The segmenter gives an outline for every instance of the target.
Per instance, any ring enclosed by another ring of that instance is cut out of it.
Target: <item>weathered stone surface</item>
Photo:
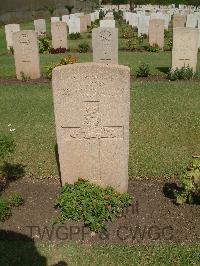
[[[20,25],[18,24],[8,24],[6,25],[5,26],[6,39],[7,43],[7,48],[9,51],[12,46],[13,48],[13,33],[16,32],[20,31]]]
[[[14,33],[13,34],[13,42],[14,54],[16,70],[17,79],[22,79],[22,75],[29,78],[34,79],[40,78],[40,71],[39,52],[37,39],[37,35],[35,31],[29,30],[24,30],[26,31],[22,31]]]
[[[90,28],[91,24],[91,14],[86,14],[88,15],[85,15],[87,19],[87,26],[89,26]]]
[[[60,21],[60,17],[51,17],[51,22],[59,22]]]
[[[114,28],[94,28],[92,32],[92,37],[93,57],[93,61],[96,62],[100,62],[117,64],[118,62],[118,29]]]
[[[140,36],[144,34],[146,34],[148,36],[149,29],[149,25],[150,17],[148,16],[143,15],[139,15],[138,28],[138,36]]]
[[[87,32],[87,26],[88,20],[87,16],[84,15],[79,17],[80,19],[80,31],[81,33],[86,32]]]
[[[186,16],[182,15],[174,15],[173,20],[173,28],[180,27],[184,27],[186,22]]]
[[[52,22],[51,25],[52,43],[53,48],[64,48],[68,49],[67,36],[67,26],[65,22],[61,22],[61,21],[59,22]]]
[[[172,61],[172,69],[190,66],[195,71],[196,71],[197,59],[198,47],[198,43],[199,33],[198,29],[188,28],[174,28],[173,31],[173,40]]]
[[[115,28],[115,20],[100,20],[100,27],[103,28],[107,28],[105,27],[111,28]]]
[[[197,21],[198,17],[194,14],[188,14],[187,16],[186,27],[196,28],[197,26]]]
[[[62,21],[66,23],[67,23],[67,26],[69,24],[70,16],[71,15],[63,15],[62,17]]]
[[[69,34],[74,33],[80,33],[81,29],[80,28],[80,18],[76,17],[71,18],[71,17],[70,15],[69,26]]]
[[[149,42],[151,46],[155,44],[157,44],[162,50],[164,46],[164,20],[160,19],[151,19],[149,25]]]
[[[39,36],[44,35],[42,34],[46,33],[46,23],[45,19],[36,19],[38,20],[34,20],[34,22],[35,30],[38,35]]]
[[[127,192],[128,184],[128,162],[129,140],[129,120],[130,98],[129,94],[130,86],[130,70],[128,67],[108,64],[88,63],[83,63],[58,67],[53,70],[53,76],[52,80],[57,139],[60,165],[62,184],[76,182],[78,178],[88,179],[92,183],[97,184],[103,187],[110,185],[120,192]]]
[[[134,13],[131,13],[129,21],[129,25],[131,25],[133,27],[137,27],[138,29],[139,18],[138,14]]]

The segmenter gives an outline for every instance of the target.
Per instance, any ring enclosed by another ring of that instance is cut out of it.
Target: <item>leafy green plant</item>
[[[153,46],[150,45],[146,46],[146,50],[150,52],[156,52],[160,51],[160,49],[158,45],[156,44],[151,45]]]
[[[194,71],[193,73],[193,69],[188,66],[186,68],[185,66],[181,68],[171,69],[170,70],[168,74],[168,79],[172,81],[181,80],[179,79],[188,80],[192,79],[197,75]]]
[[[12,213],[12,207],[18,207],[24,203],[24,201],[21,195],[17,194],[14,194],[10,196],[11,197],[7,199],[1,196],[0,197],[0,221],[3,222],[7,219],[9,218],[9,217]]]
[[[70,55],[67,56],[61,59],[59,63],[51,65],[47,67],[47,71],[46,75],[48,79],[51,79],[52,77],[52,72],[54,68],[58,66],[72,64],[76,63],[76,58]]]
[[[176,199],[176,203],[178,204],[189,203],[189,204],[196,203],[200,203],[200,160],[199,158],[193,160],[190,165],[185,172],[185,174],[184,175],[180,177],[181,186],[179,190],[174,190],[174,194]]]
[[[66,220],[71,219],[76,221],[83,220],[86,226],[88,226],[93,232],[98,232],[105,228],[106,221],[112,221],[116,217],[121,215],[124,207],[125,207],[133,203],[133,198],[127,193],[122,194],[116,193],[112,187],[101,188],[100,186],[92,184],[88,181],[81,179],[79,179],[76,183],[72,184],[65,184],[60,193],[56,201],[55,206],[60,209],[61,213],[59,218],[54,222],[59,222],[64,223]]]
[[[24,200],[20,194],[16,193],[12,195],[11,195],[8,200],[9,201],[9,205],[13,207],[17,207],[23,204],[24,202]]]
[[[46,35],[39,38],[39,52],[42,53],[48,53],[50,48],[51,48],[50,41],[49,37]]]
[[[2,222],[6,220],[11,214],[11,208],[9,204],[9,201],[8,200],[3,198],[4,197],[0,197],[0,221],[2,221]]]
[[[173,41],[172,40],[168,40],[164,48],[165,51],[171,51],[173,46]]]
[[[76,50],[80,53],[87,53],[89,51],[89,47],[88,43],[84,42],[78,45],[78,50]]]
[[[134,32],[131,26],[125,25],[127,26],[125,26],[121,28],[121,38],[126,39],[130,39],[134,37]]]
[[[15,146],[14,141],[12,137],[8,135],[0,135],[0,158],[6,158],[4,157],[10,153],[13,153],[15,149]]]
[[[80,33],[76,32],[78,33],[70,33],[69,35],[69,39],[72,40],[80,39],[81,37]]]
[[[145,63],[140,63],[140,64],[136,70],[136,76],[139,77],[148,77],[150,74],[150,69],[149,64]]]
[[[14,48],[11,46],[9,49],[10,52],[13,56],[14,54]]]
[[[20,72],[22,82],[26,82],[30,80],[30,77],[23,72]]]

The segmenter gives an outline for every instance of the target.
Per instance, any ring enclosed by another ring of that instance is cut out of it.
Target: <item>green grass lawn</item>
[[[131,89],[131,106],[130,129],[130,149],[129,172],[130,177],[159,176],[169,176],[182,172],[191,159],[192,155],[199,152],[200,148],[200,91],[198,82],[141,82],[134,83]],[[1,130],[5,133],[9,133],[9,123],[16,129],[12,134],[17,144],[16,151],[9,159],[12,162],[18,163],[26,165],[25,171],[28,176],[53,176],[58,175],[58,171],[56,162],[54,149],[56,142],[51,85],[50,84],[32,85],[25,83],[20,85],[0,85],[0,118]]]
[[[131,74],[135,76],[135,71],[142,61],[150,65],[151,74],[164,76],[168,70],[171,66],[171,52],[137,52],[119,51],[119,64],[121,64],[129,66],[131,70]],[[0,27],[0,78],[15,77],[15,70],[14,59],[12,55],[8,55],[6,47],[6,43],[5,36],[4,27]],[[71,53],[77,58],[77,62],[85,62],[92,61],[92,53],[90,52],[83,54],[75,52],[79,44],[83,42],[87,42],[91,48],[92,44],[91,33],[85,33],[81,34],[82,38],[77,40],[69,40],[69,46],[72,51]],[[41,64],[42,74],[45,75],[47,67],[53,63],[57,63],[65,54],[54,55],[44,54],[40,56],[40,60]],[[21,24],[21,29],[34,29],[32,22]],[[123,48],[126,40],[119,39],[119,48]],[[200,71],[200,53],[198,56],[198,61],[197,70]],[[47,32],[50,33],[50,24],[48,21],[47,26]]]
[[[5,266],[13,265],[18,266],[27,266],[64,265],[83,265],[87,266],[89,265],[93,266],[100,265],[110,265],[114,266],[119,265],[146,265],[150,266],[161,265],[195,265],[199,265],[200,257],[200,245],[194,245],[189,246],[179,245],[170,245],[134,246],[112,245],[107,246],[93,245],[61,244],[53,245],[35,245],[31,243],[24,242],[0,241],[0,252],[2,253],[0,257],[0,265]],[[67,264],[56,264],[61,261]]]
[[[152,82],[136,81],[131,86],[130,142],[129,178],[142,177],[172,176],[178,173],[181,174],[191,159],[193,154],[199,154],[200,146],[200,91],[198,82]],[[8,158],[9,163],[24,164],[26,176],[37,177],[58,176],[58,170],[55,153],[56,139],[51,84],[39,84],[20,83],[6,85],[0,83],[0,132],[13,135],[16,145],[16,152]],[[28,243],[0,240],[0,265],[4,266],[11,265],[21,266],[30,265],[52,265],[64,260],[69,265],[199,265],[200,257],[200,245],[195,245],[188,246],[182,245],[132,246],[118,245],[101,246],[97,245],[78,245],[73,243],[56,245],[49,244],[39,245]],[[150,64],[151,74],[156,75],[163,75],[170,66],[171,62],[171,52],[160,52],[156,53],[142,52],[131,52],[119,51],[119,64],[129,65],[133,75],[141,61]],[[15,78],[14,57],[7,54],[4,29],[0,26],[0,78]],[[42,72],[44,76],[47,66],[60,60],[64,55],[40,55]],[[84,34],[81,39],[76,41],[70,40],[69,45],[71,49],[77,49],[79,43],[85,41],[91,45],[91,36]],[[73,53],[77,58],[78,62],[92,61],[92,53],[81,54]],[[33,29],[33,22],[21,24],[21,29]],[[125,43],[120,38],[119,43],[121,49]],[[47,23],[48,32],[50,32],[50,23]],[[200,62],[200,54],[197,61]],[[15,129],[12,133],[9,129]],[[200,66],[198,62],[198,71]]]

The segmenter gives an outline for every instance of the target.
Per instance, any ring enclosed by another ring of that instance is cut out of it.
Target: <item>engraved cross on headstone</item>
[[[98,101],[85,101],[84,104],[84,112],[83,117],[84,117],[83,121],[82,126],[78,127],[68,127],[62,126],[62,127],[65,131],[64,136],[65,134],[65,140],[68,141],[85,141],[96,140],[98,147],[98,168],[99,176],[98,176],[101,180],[101,171],[100,167],[101,161],[100,155],[101,145],[101,140],[106,139],[123,139],[124,137],[124,128],[125,127],[116,125],[112,126],[103,126],[101,122],[101,117],[99,107],[100,102]]]

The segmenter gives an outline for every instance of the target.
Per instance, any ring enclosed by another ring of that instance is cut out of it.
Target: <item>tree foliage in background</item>
[[[200,6],[200,0],[103,0],[102,3],[103,4],[111,4],[116,5],[127,4],[129,3],[131,7],[134,7],[136,5],[145,5],[149,4],[156,5],[168,5],[173,4],[177,5],[181,4],[197,6]]]

